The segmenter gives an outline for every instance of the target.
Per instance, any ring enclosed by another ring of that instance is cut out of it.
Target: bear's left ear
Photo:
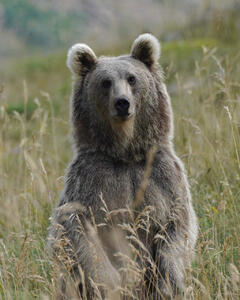
[[[85,44],[75,44],[69,49],[67,57],[67,65],[71,72],[76,75],[81,76],[83,76],[87,74],[90,70],[97,62],[97,58],[95,54],[91,48]]]
[[[146,33],[139,36],[133,43],[131,50],[131,56],[136,59],[140,60],[142,62],[150,69],[153,64],[157,63],[159,58],[160,58],[160,54],[161,50],[159,40],[158,42],[157,38],[150,34]]]

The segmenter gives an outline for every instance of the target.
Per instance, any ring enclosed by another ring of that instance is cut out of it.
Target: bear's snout
[[[115,108],[118,116],[123,117],[125,117],[129,115],[129,111],[130,103],[128,99],[123,97],[121,98],[116,98],[115,101]]]

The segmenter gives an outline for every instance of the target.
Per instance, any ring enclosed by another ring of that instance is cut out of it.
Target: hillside
[[[119,45],[121,40],[130,40],[138,34],[142,32],[151,32],[161,37],[162,40],[178,40],[185,37],[184,31],[185,27],[202,23],[208,24],[211,21],[215,31],[224,38],[226,33],[222,32],[225,21],[231,22],[232,17],[239,8],[238,0],[218,1],[184,0],[180,1],[172,0],[168,1],[164,0],[130,0],[117,1],[107,0],[100,1],[96,0],[81,0],[62,1],[53,0],[49,1],[43,0],[35,2],[28,0],[0,0],[0,59],[14,56],[12,55],[23,56],[30,55],[30,53],[42,52],[46,53],[55,50],[68,48],[72,43],[82,41],[88,42],[102,50],[114,46]],[[216,34],[208,30],[200,33]],[[231,19],[227,20],[227,16]],[[239,30],[239,22],[237,26]]]

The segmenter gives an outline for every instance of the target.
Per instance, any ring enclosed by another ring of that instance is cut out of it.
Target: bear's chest
[[[150,169],[146,169],[146,162],[133,163],[129,164],[119,162],[115,163],[103,156],[95,155],[86,155],[85,152],[82,156],[77,158],[70,166],[66,186],[64,192],[64,199],[68,199],[68,202],[73,201],[80,201],[82,205],[91,210],[100,223],[104,217],[104,211],[108,212],[119,210],[124,211],[126,208],[142,210],[146,207],[151,206],[156,210],[158,216],[162,219],[169,209],[172,199],[176,198],[175,192],[177,184],[175,176],[175,171],[172,164],[164,154],[156,155]]]
[[[170,200],[172,197],[174,188],[169,170],[167,170],[166,166],[162,166],[160,163],[156,163],[147,170],[144,162],[138,164],[118,166],[112,174],[104,180],[104,186],[102,186],[103,195],[106,205],[110,211],[113,210],[129,208],[141,210],[148,206],[152,206],[158,214],[165,215],[165,212],[169,210]]]

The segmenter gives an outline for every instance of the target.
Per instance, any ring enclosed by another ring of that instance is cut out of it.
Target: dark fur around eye
[[[129,76],[127,80],[130,85],[134,85],[136,82],[136,80],[135,76],[131,75],[132,76]]]
[[[103,80],[101,84],[104,89],[109,89],[112,85],[112,84],[111,80],[107,79],[106,79],[104,80]]]

